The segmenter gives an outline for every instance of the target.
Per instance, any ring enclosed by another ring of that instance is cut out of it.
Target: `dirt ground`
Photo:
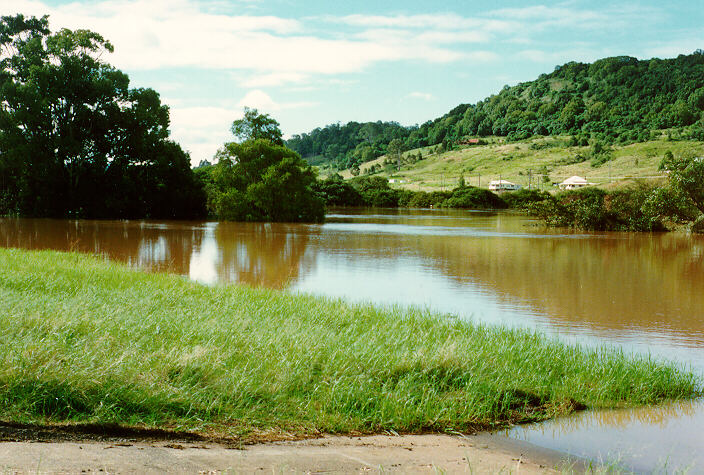
[[[401,436],[383,435],[359,437],[329,436],[317,439],[260,444],[238,447],[228,444],[199,441],[195,438],[159,438],[157,434],[135,438],[128,433],[124,437],[114,434],[107,438],[94,437],[81,441],[82,434],[66,434],[46,433],[34,428],[8,427],[0,424],[0,474],[29,473],[196,473],[200,474],[245,473],[510,473],[520,474],[554,473],[567,466],[559,453],[551,452],[497,435],[485,434],[466,436],[432,435],[409,435]]]

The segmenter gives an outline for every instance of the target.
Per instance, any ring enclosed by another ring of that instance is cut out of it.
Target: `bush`
[[[692,232],[704,234],[704,214],[702,214],[692,223],[691,228],[690,228]]]
[[[535,190],[521,189],[513,192],[504,193],[501,197],[510,208],[523,209],[527,209],[531,203],[543,201],[550,198],[550,193]]]
[[[545,221],[549,226],[564,227],[572,227],[585,230],[604,231],[660,231],[665,229],[659,215],[651,211],[647,204],[650,198],[656,190],[643,186],[636,186],[630,188],[608,192],[595,188],[585,188],[578,190],[564,192],[540,202],[536,202],[529,204],[528,208],[531,213]]]
[[[376,176],[374,177],[359,177],[349,181],[361,196],[363,204],[367,206],[380,207],[397,207],[402,193],[399,191],[391,189],[386,178]]]
[[[324,180],[319,181],[314,184],[312,188],[325,202],[326,206],[361,206],[364,202],[360,193],[348,182],[344,181],[340,175],[336,174]]]
[[[503,209],[508,207],[507,203],[500,197],[488,190],[470,186],[470,187],[457,188],[452,192],[451,196],[442,203],[443,207],[451,208],[474,209]]]

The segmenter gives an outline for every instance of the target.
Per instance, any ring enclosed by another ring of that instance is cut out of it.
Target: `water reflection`
[[[621,465],[639,472],[661,472],[690,471],[695,474],[704,472],[704,432],[700,429],[704,424],[704,402],[700,400],[673,403],[654,408],[648,407],[629,410],[591,411],[580,413],[570,417],[544,423],[515,428],[506,432],[508,436],[573,455],[607,463],[617,462]]]
[[[82,252],[105,256],[150,271],[182,274],[202,282],[236,282],[263,287],[281,289],[298,279],[302,270],[310,267],[316,256],[304,253],[310,236],[314,236],[320,229],[312,226],[303,233],[296,231],[307,227],[280,224],[240,223],[114,221],[26,219],[7,219],[0,219],[0,244],[4,247],[17,247],[36,250],[47,249]]]
[[[162,271],[187,274],[193,249],[201,246],[204,233],[204,223],[192,222],[171,222],[155,223],[143,221],[79,221],[40,219],[6,219],[0,219],[0,244],[4,247],[18,247],[28,249],[52,249],[66,251],[75,251],[101,255],[152,271]]]
[[[543,229],[526,217],[502,213],[391,210],[336,213],[323,225],[237,223],[0,219],[0,245],[36,249],[78,250],[107,256],[149,270],[179,273],[204,282],[239,282],[271,288],[290,289],[380,303],[414,304],[469,317],[517,326],[531,326],[583,340],[585,336],[621,342],[632,347],[685,359],[704,346],[704,237],[678,234],[572,233]],[[704,356],[688,361],[704,371]],[[672,348],[685,353],[670,355]]]
[[[287,224],[253,223],[221,223],[216,226],[212,237],[215,242],[210,244],[216,246],[219,253],[215,267],[215,273],[205,280],[246,283],[250,285],[278,289],[283,289],[312,266],[315,256],[304,253],[310,238],[315,236],[320,230],[316,226],[304,227]],[[306,232],[296,232],[303,228]]]

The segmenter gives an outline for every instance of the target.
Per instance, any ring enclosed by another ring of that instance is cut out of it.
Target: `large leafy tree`
[[[209,169],[208,202],[211,211],[220,219],[239,221],[317,222],[324,220],[324,200],[313,191],[316,180],[315,172],[297,153],[283,145],[280,139],[281,135],[277,122],[265,114],[259,114],[256,109],[245,108],[245,124],[240,123],[239,133],[234,133],[241,142],[226,143],[216,156],[218,163]],[[252,124],[269,124],[265,128]],[[238,122],[234,122],[233,133]]]
[[[246,106],[244,109],[244,117],[234,121],[231,127],[231,131],[235,137],[241,141],[261,139],[268,140],[276,145],[283,145],[282,135],[278,122],[267,114],[260,113],[257,109],[252,109]]]
[[[169,111],[160,101],[158,93],[150,89],[130,89],[128,76],[103,61],[103,56],[113,51],[113,46],[99,34],[86,30],[62,30],[55,33],[50,32],[47,17],[38,18],[17,15],[0,18],[0,172],[1,212],[35,216],[67,217],[192,217],[203,213],[204,196],[190,169],[190,158],[178,145],[168,139]]]

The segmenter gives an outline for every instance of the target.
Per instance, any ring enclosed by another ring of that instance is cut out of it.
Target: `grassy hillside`
[[[324,162],[337,169],[352,168],[386,152],[391,139],[401,140],[408,150],[440,144],[453,145],[468,137],[500,136],[514,142],[538,135],[549,136],[569,135],[579,137],[582,141],[597,140],[606,144],[626,144],[651,140],[663,129],[676,128],[682,135],[694,140],[704,140],[704,51],[698,50],[692,54],[670,59],[641,60],[624,56],[601,59],[590,64],[573,62],[562,65],[532,81],[504,87],[496,94],[474,104],[460,104],[443,116],[412,128],[380,123],[333,125],[294,137],[286,143],[305,157],[317,156],[317,164]]]
[[[398,431],[409,432],[486,429],[562,415],[584,407],[604,408],[640,405],[701,395],[699,377],[671,365],[606,349],[593,350],[562,344],[532,332],[473,325],[456,319],[413,310],[381,309],[333,300],[237,286],[204,286],[177,276],[142,273],[86,255],[0,249],[0,418],[5,421],[53,423],[109,423],[179,429],[252,440],[331,433]]]
[[[467,147],[457,150],[438,153],[432,151],[437,147],[427,147],[413,150],[404,154],[405,162],[400,171],[396,172],[395,161],[384,156],[360,166],[360,175],[366,175],[371,167],[376,167],[377,171],[371,174],[403,181],[395,186],[417,190],[451,189],[457,185],[460,175],[470,185],[487,187],[490,180],[503,179],[525,186],[531,181],[533,186],[546,190],[553,189],[553,185],[573,175],[585,176],[589,181],[603,186],[616,185],[636,179],[657,180],[665,177],[664,172],[658,170],[658,165],[667,151],[671,151],[675,157],[691,154],[704,157],[704,142],[687,140],[681,141],[668,140],[665,134],[657,140],[627,145],[614,145],[606,148],[611,159],[596,167],[592,166],[593,146],[571,146],[569,137],[540,137],[513,143],[506,143],[505,139],[498,137],[486,138],[487,144]],[[352,177],[351,170],[344,170],[341,174],[346,178]],[[420,152],[424,159],[417,160],[405,158],[416,156]],[[583,158],[584,162],[572,163]]]

